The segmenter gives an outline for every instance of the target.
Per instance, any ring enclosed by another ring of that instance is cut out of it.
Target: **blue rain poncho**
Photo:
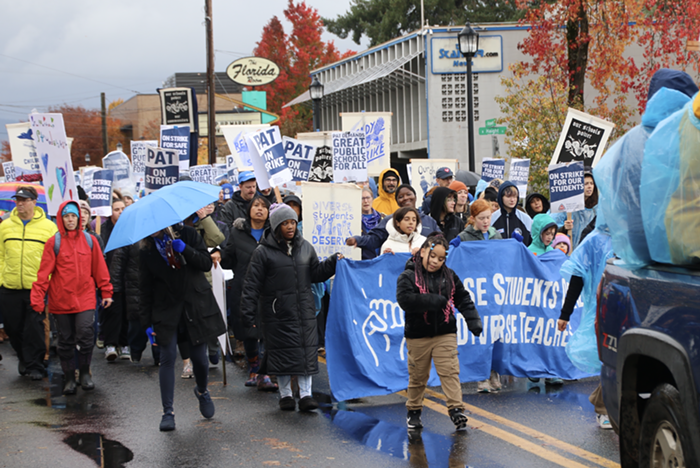
[[[642,202],[640,198],[640,184],[642,176],[642,163],[645,146],[651,134],[659,123],[683,107],[691,98],[678,90],[661,87],[648,101],[641,125],[634,127],[612,145],[594,169],[593,173],[599,193],[599,203],[597,209],[606,219],[611,234],[613,250],[629,267],[636,268],[649,264],[651,260],[642,218]]]
[[[651,258],[657,262],[684,265],[700,263],[700,157],[700,121],[693,111],[693,101],[690,101],[681,109],[659,123],[647,141],[644,151],[640,189],[643,225]],[[694,99],[700,99],[697,94]]]
[[[584,239],[568,260],[563,264],[560,270],[563,277],[570,281],[571,276],[578,276],[582,278],[584,285],[581,298],[584,304],[581,320],[579,326],[570,339],[566,346],[566,352],[571,361],[578,369],[591,374],[599,373],[601,369],[597,347],[597,340],[595,330],[596,300],[596,291],[606,265],[606,261],[613,256],[611,237],[603,216],[599,213],[596,222],[596,229]]]

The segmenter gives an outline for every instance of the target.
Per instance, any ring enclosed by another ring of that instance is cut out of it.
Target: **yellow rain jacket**
[[[383,180],[387,172],[392,172],[398,180],[397,188],[401,183],[401,179],[399,173],[394,169],[389,168],[381,172],[378,184],[378,197],[374,199],[371,207],[380,213],[388,216],[394,213],[399,207],[396,201],[395,194],[389,194],[384,191],[383,186]]]

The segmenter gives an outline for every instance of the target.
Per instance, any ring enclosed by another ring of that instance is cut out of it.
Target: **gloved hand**
[[[511,236],[511,238],[516,240],[521,243],[523,243],[524,239],[522,235],[516,231],[514,231]]]
[[[461,240],[459,236],[457,236],[449,242],[449,246],[457,248],[461,243]]]
[[[149,327],[146,331],[147,336],[152,346],[156,346],[158,344],[155,344],[155,334],[152,327]]]
[[[179,253],[181,253],[185,250],[186,244],[180,239],[174,239],[172,242],[172,246],[175,251]]]

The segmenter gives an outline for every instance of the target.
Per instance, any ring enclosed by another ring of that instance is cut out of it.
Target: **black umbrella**
[[[476,186],[481,178],[479,174],[466,170],[461,169],[456,172],[455,179],[463,183],[467,186]]]

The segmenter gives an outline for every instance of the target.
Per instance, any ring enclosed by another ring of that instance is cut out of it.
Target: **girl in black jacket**
[[[446,187],[439,187],[434,190],[432,195],[430,216],[436,221],[440,229],[448,242],[458,236],[465,229],[465,222],[460,218],[455,215],[455,207],[457,199],[457,192]]]
[[[298,376],[300,394],[299,409],[304,412],[318,408],[318,403],[313,399],[311,391],[312,375],[318,373],[318,336],[315,304],[310,284],[327,281],[335,272],[336,261],[343,256],[336,253],[320,263],[312,245],[303,238],[297,229],[297,215],[290,206],[282,204],[271,206],[270,225],[252,256],[245,279],[240,307],[243,327],[250,333],[256,333],[257,323],[261,323],[265,352],[259,373],[277,375],[280,394],[280,409],[291,412],[296,407],[291,388],[291,375]]]
[[[408,351],[408,363],[409,377],[407,409],[407,424],[409,429],[422,428],[421,416],[424,394],[430,373],[431,361],[435,364],[447,402],[450,417],[458,431],[466,430],[467,417],[464,412],[459,374],[459,363],[457,351],[457,323],[454,307],[465,317],[469,330],[477,337],[483,332],[481,320],[472,300],[458,276],[444,265],[449,245],[445,237],[438,233],[432,233],[420,249],[406,264],[406,268],[397,281],[397,302],[405,312],[405,325],[404,334]]]

